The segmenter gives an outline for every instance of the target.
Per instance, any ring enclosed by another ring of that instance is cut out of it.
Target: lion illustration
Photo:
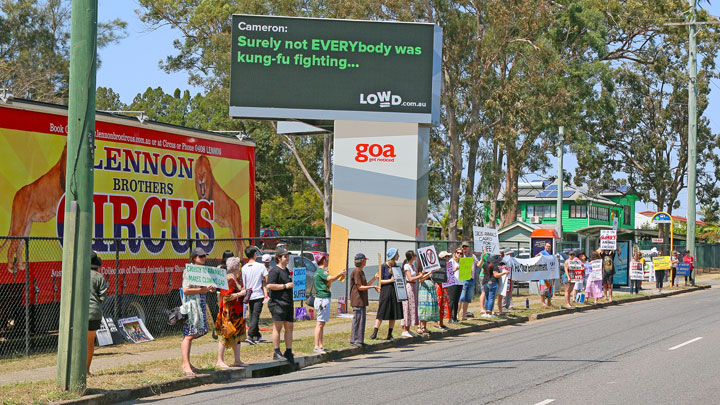
[[[34,181],[18,190],[13,199],[10,228],[8,233],[8,237],[26,237],[30,235],[32,222],[46,222],[55,217],[57,206],[65,191],[66,156],[67,146],[65,146],[57,163],[47,172]],[[8,270],[13,273],[17,270],[23,271],[26,266],[24,253],[25,245],[25,239],[7,239],[0,247],[0,252],[9,242],[8,257]]]
[[[197,159],[195,170],[195,181],[196,191],[199,199],[204,199],[210,201],[214,201],[214,222],[221,226],[230,228],[231,238],[242,238],[242,218],[240,209],[237,203],[232,199],[228,195],[215,180],[209,160],[204,154]],[[244,242],[236,240],[235,245],[238,252],[242,252],[244,248]]]

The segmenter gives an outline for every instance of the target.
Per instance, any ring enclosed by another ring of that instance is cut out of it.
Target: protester
[[[500,277],[498,287],[496,298],[498,309],[498,313],[501,314],[503,313],[505,297],[509,293],[508,291],[510,280],[512,266],[508,265],[508,261],[505,255],[506,253],[504,248],[500,248],[500,260],[498,266],[501,270],[501,272],[507,270],[507,272]]]
[[[449,329],[444,324],[444,319],[450,319],[450,308],[449,304],[447,283],[436,283],[436,294],[438,306],[438,312],[439,320],[433,325],[437,328],[444,329]],[[447,273],[447,258],[452,256],[448,251],[441,251],[438,256],[442,260],[446,261],[445,264],[444,269],[439,270]]]
[[[294,284],[288,268],[289,258],[289,251],[282,247],[277,249],[275,256],[276,265],[271,268],[268,275],[267,288],[270,292],[270,298],[268,304],[268,308],[272,316],[273,324],[273,342],[274,352],[273,359],[294,363],[294,356],[292,352],[293,334],[294,309],[293,300],[293,290]],[[286,349],[284,353],[280,353],[280,335],[284,328],[284,340]]]
[[[221,264],[217,267],[227,270],[227,260],[235,256],[233,252],[230,250],[225,250],[223,253],[221,260]]]
[[[642,253],[639,251],[634,252],[632,260],[631,259],[629,267],[631,270],[638,265],[642,270]],[[639,288],[641,280],[630,280],[630,294],[639,294]]]
[[[410,327],[419,325],[418,312],[418,294],[419,290],[418,281],[424,276],[417,270],[416,263],[417,257],[415,251],[409,249],[405,254],[406,258],[403,263],[402,268],[405,276],[407,296],[407,300],[402,302],[403,310],[403,318],[401,322],[403,331],[401,336],[406,337],[413,337]]]
[[[386,261],[381,267],[381,277],[380,284],[381,288],[378,311],[374,329],[370,339],[377,339],[377,334],[383,320],[389,320],[389,328],[386,340],[393,340],[392,332],[395,324],[395,320],[402,319],[402,304],[398,302],[394,284],[395,280],[391,268],[396,266],[396,262],[399,257],[397,248],[390,248],[386,253]]]
[[[686,263],[690,263],[690,274],[689,276],[685,276],[685,285],[689,284],[688,283],[688,280],[690,280],[691,285],[695,285],[695,281],[693,277],[693,273],[694,263],[695,260],[693,256],[690,255],[690,251],[689,250],[685,250],[685,254],[683,258],[683,262]]]
[[[459,261],[462,256],[462,249],[456,249],[451,260],[447,263],[448,283],[448,287],[450,311],[451,316],[450,323],[452,324],[458,322],[459,301],[463,286],[463,282],[458,279],[459,273]]]
[[[472,301],[474,293],[475,285],[476,268],[478,264],[478,260],[477,259],[470,249],[470,243],[466,241],[461,244],[462,252],[462,257],[468,258],[469,257],[473,258],[473,267],[471,277],[469,280],[462,281],[462,290],[459,298],[460,306],[461,320],[465,320],[469,317],[474,317],[473,313],[468,312],[468,306]]]
[[[677,276],[678,265],[680,262],[680,253],[677,251],[673,251],[671,259],[672,264],[669,277],[670,277],[670,284],[672,287],[679,286],[679,279]]]
[[[499,314],[494,314],[493,311],[498,285],[501,277],[505,274],[509,273],[508,269],[501,270],[498,265],[501,262],[500,255],[492,255],[483,266],[484,278],[484,286],[486,299],[485,304],[486,313],[481,317],[491,317]]]
[[[242,279],[242,283],[250,295],[248,303],[248,312],[249,328],[246,342],[252,345],[258,344],[261,341],[262,337],[259,331],[259,320],[262,312],[264,299],[268,296],[266,284],[266,279],[267,271],[265,265],[257,262],[261,253],[260,249],[255,246],[247,246],[244,251],[246,257],[248,261],[242,268],[241,275]]]
[[[432,272],[422,272],[421,278],[417,281],[418,285],[418,313],[420,326],[418,329],[418,334],[423,334],[428,333],[427,322],[436,322],[440,321],[437,295],[432,281],[431,280]]]
[[[193,340],[202,336],[208,332],[208,324],[206,298],[207,292],[216,293],[216,286],[200,286],[192,285],[184,271],[183,276],[182,289],[184,300],[183,306],[187,319],[183,326],[183,338],[181,346],[182,360],[182,370],[186,376],[195,376],[196,369],[190,362],[190,353]],[[202,248],[198,247],[192,251],[191,258],[191,263],[197,265],[205,265],[207,254]]]
[[[583,269],[583,281],[575,282],[573,289],[573,302],[577,303],[579,300],[579,294],[582,292],[584,284],[585,286],[587,281],[588,273],[584,270],[586,266],[587,258],[586,254],[579,248],[576,252],[576,258],[582,263]]]
[[[490,255],[484,248],[481,254],[481,258],[478,264],[479,273],[478,278],[479,276],[480,290],[480,297],[479,299],[481,308],[480,310],[481,314],[485,314],[486,310],[485,305],[486,297],[484,275],[484,265],[487,261],[489,259]]]
[[[594,304],[598,304],[598,299],[603,296],[602,285],[602,277],[595,277],[592,272],[592,268],[591,261],[601,260],[601,257],[599,253],[594,250],[591,254],[590,261],[585,263],[585,271],[588,276],[587,281],[586,293],[586,298],[594,298]]]
[[[90,277],[89,312],[89,322],[88,329],[86,374],[91,376],[90,368],[94,353],[96,332],[100,329],[103,316],[101,305],[107,297],[107,291],[109,286],[106,280],[99,270],[102,264],[102,260],[98,257],[97,253],[93,251],[91,255],[90,266]]]
[[[233,367],[245,367],[249,366],[240,359],[241,342],[245,339],[246,333],[246,321],[244,317],[244,298],[248,292],[245,288],[242,288],[242,283],[238,278],[238,271],[240,268],[240,258],[236,257],[226,258],[226,264],[228,285],[228,289],[220,289],[219,311],[215,327],[219,334],[217,367],[224,369],[230,368],[224,361],[224,352],[226,347],[231,346],[234,354],[234,360]]]
[[[602,284],[604,299],[609,302],[613,301],[613,280],[615,272],[615,263],[616,251],[604,250],[599,249],[598,252],[603,262],[602,267],[602,271],[603,275]]]
[[[576,252],[572,250],[568,252],[568,257],[564,264],[564,274],[566,282],[565,291],[565,305],[569,308],[573,308],[573,306],[570,302],[570,296],[574,288],[574,282],[570,281],[572,279],[569,268],[571,262],[576,261],[575,253]]]
[[[662,293],[662,290],[666,274],[666,270],[659,270],[655,269],[656,287],[657,293]],[[658,254],[659,256],[663,254],[661,250]]]
[[[344,270],[333,276],[330,276],[327,267],[329,257],[321,253],[314,254],[315,261],[318,265],[314,275],[314,286],[316,291],[314,305],[317,321],[314,336],[314,341],[315,345],[313,351],[315,353],[331,352],[331,350],[325,348],[323,343],[324,327],[329,320],[330,315],[331,297],[330,287],[331,283],[345,276],[348,272]]]
[[[553,289],[553,280],[539,280],[539,289],[542,307],[548,307],[552,306],[551,300],[554,292]],[[536,257],[541,255],[548,256],[552,256],[552,242],[546,242],[543,250],[538,253]]]
[[[369,304],[368,293],[368,289],[375,289],[379,294],[380,286],[372,286],[378,276],[374,276],[368,284],[364,272],[364,268],[367,262],[367,258],[363,253],[359,253],[354,257],[355,268],[351,274],[350,279],[350,304],[353,310],[353,319],[350,338],[350,343],[354,346],[365,346],[364,340],[366,321],[366,309]]]
[[[507,250],[503,259],[503,263],[508,266],[510,270],[510,274],[507,276],[508,284],[506,291],[506,294],[503,298],[502,303],[504,310],[512,310],[512,291],[514,283],[512,279],[512,267],[513,262],[514,250]]]

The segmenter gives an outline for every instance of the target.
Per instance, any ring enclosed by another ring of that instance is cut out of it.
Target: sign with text
[[[337,120],[354,120],[435,123],[439,121],[442,30],[439,26],[429,23],[385,22],[248,15],[232,15],[230,99],[230,116],[236,117]]]
[[[394,284],[396,292],[396,296],[398,301],[404,301],[408,299],[405,281],[400,267],[392,267],[392,272],[394,279]]]
[[[420,260],[422,266],[422,270],[426,272],[432,272],[440,269],[439,259],[434,246],[430,246],[417,249],[418,256]]]
[[[512,277],[514,281],[550,280],[559,278],[559,265],[555,256],[547,255],[542,255],[526,259],[517,259],[512,257],[506,256],[506,265],[511,268]]]
[[[228,289],[227,273],[225,269],[215,267],[187,264],[183,276],[188,281],[190,285],[201,286],[214,286],[220,289]]]
[[[664,241],[664,239],[662,238],[651,238],[651,242],[654,243],[663,243]]]
[[[302,301],[306,299],[307,283],[306,272],[306,268],[302,267],[295,267],[293,271],[293,301]],[[317,271],[321,271],[319,268]]]
[[[464,281],[472,279],[472,272],[475,258],[471,257],[464,257],[459,259],[459,263],[460,269],[459,267],[458,280],[460,281]]]
[[[645,278],[643,262],[633,261],[630,263],[629,272],[630,280],[644,280]]]
[[[582,262],[577,260],[572,260],[568,262],[568,270],[571,282],[582,282],[584,279],[584,266]]]
[[[613,251],[617,249],[617,232],[614,230],[601,230],[600,239],[600,249],[605,250],[609,250]]]
[[[676,275],[679,276],[685,276],[687,277],[691,275],[691,263],[678,263],[677,267],[677,271]]]
[[[657,271],[662,270],[669,270],[672,268],[672,264],[671,259],[669,256],[657,256],[659,257],[654,257],[652,258],[654,269],[655,270]]]
[[[480,252],[485,251],[491,254],[499,254],[499,241],[497,229],[473,226],[473,230],[474,250]]]
[[[591,261],[591,272],[589,276],[588,281],[597,281],[602,280],[602,260],[595,260]]]

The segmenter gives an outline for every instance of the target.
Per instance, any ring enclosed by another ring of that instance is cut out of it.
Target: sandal
[[[230,366],[231,367],[235,367],[244,368],[249,366],[250,365],[241,361],[240,363],[235,363]]]

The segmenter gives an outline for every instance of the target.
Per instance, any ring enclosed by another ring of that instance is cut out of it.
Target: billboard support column
[[[93,160],[95,125],[97,6],[97,0],[73,0],[71,11],[71,43],[67,151],[65,190],[65,215],[61,290],[60,327],[58,342],[57,385],[62,389],[84,394],[86,386],[86,374],[90,276],[90,264],[93,199]]]
[[[426,239],[427,228],[429,167],[429,151],[430,127],[414,123],[354,121],[334,121],[333,197],[332,216],[333,223],[349,229],[351,239],[376,238],[380,235],[385,239]]]

